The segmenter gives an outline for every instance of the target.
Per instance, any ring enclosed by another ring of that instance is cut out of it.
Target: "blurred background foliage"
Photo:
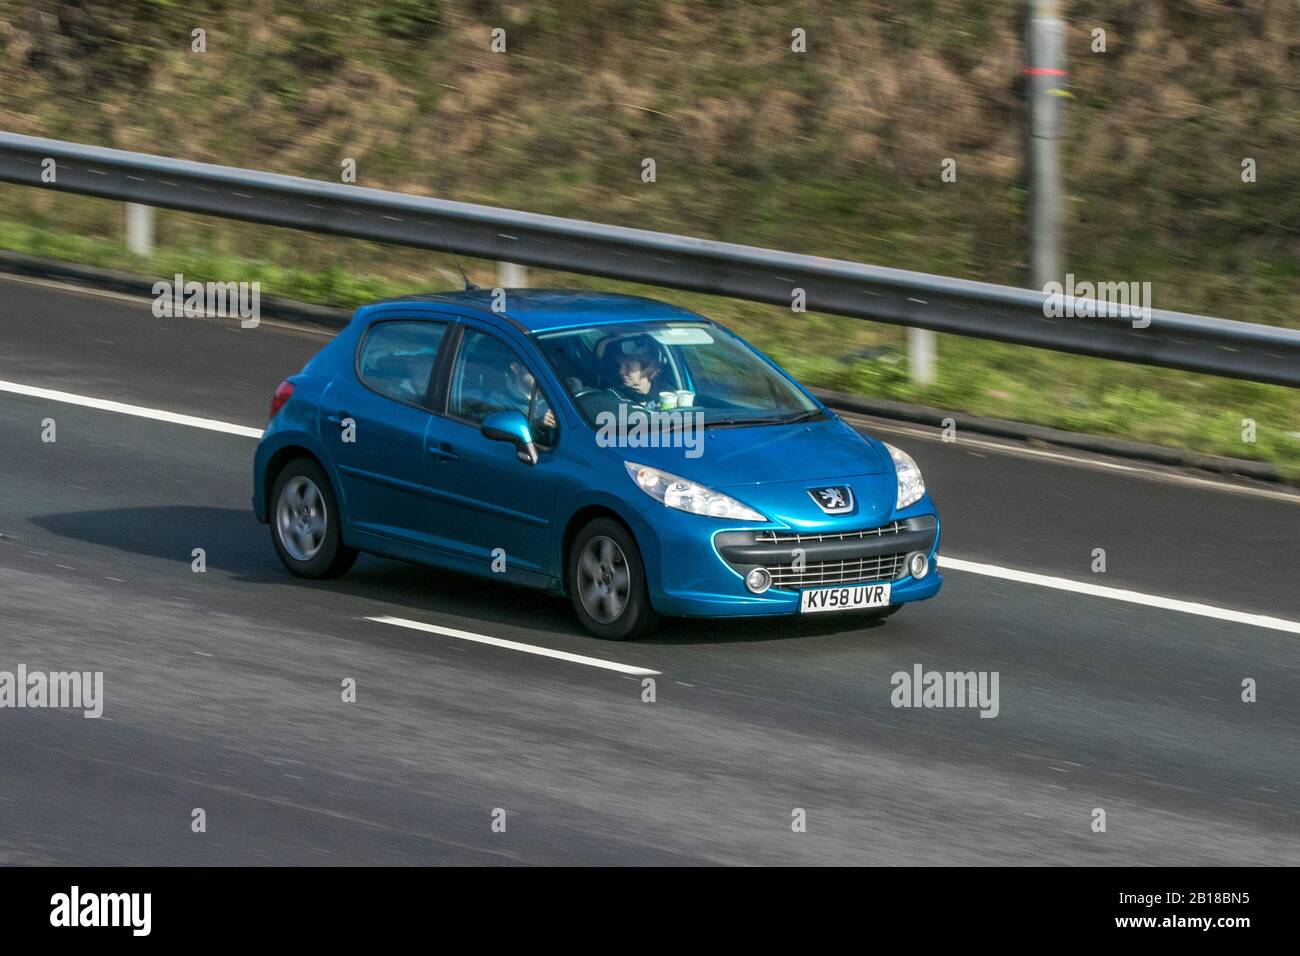
[[[356,159],[359,184],[1004,283],[1027,283],[1022,27],[1027,4],[1008,0],[623,0],[196,2],[165,0],[0,0],[0,126],[7,130],[334,180],[345,157]],[[1069,105],[1064,150],[1066,267],[1081,278],[1152,282],[1154,306],[1276,324],[1300,324],[1300,4],[1286,0],[1066,0]],[[921,388],[907,378],[902,329],[683,293],[647,290],[733,325],[811,384],[1283,463],[1300,463],[1300,401],[1293,391],[941,336],[938,382]],[[137,260],[123,249],[121,205],[0,185],[0,247],[140,271],[261,280],[265,291],[348,306],[383,293],[455,286],[447,256],[160,211],[158,255]],[[622,287],[605,281],[533,271],[533,284]],[[492,286],[494,265],[470,262],[472,279]],[[1241,418],[1259,422],[1258,443],[1241,442]],[[506,30],[506,54],[490,52],[492,29]],[[644,157],[657,161],[657,183],[640,181]],[[807,53],[790,52],[794,28],[807,31]],[[956,159],[957,182],[940,181],[941,162]],[[1257,183],[1242,183],[1241,162],[1256,161]],[[1106,53],[1092,53],[1092,30],[1106,30]],[[190,51],[195,28],[206,31],[206,53]]]

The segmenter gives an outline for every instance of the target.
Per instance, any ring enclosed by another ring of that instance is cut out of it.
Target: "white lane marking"
[[[84,396],[66,392],[41,388],[0,380],[0,391],[106,411],[246,437],[259,439],[263,430],[216,420],[180,414],[168,411]]]
[[[1229,480],[1194,476],[1175,471],[1165,471],[1156,466],[1131,465],[1024,446],[966,437],[958,442],[962,448],[979,448],[1003,455],[1052,461],[1064,465],[1096,470],[1119,472],[1140,478],[1201,488],[1208,490],[1252,496],[1300,504],[1300,495],[1270,488],[1236,483]],[[943,441],[940,432],[875,419],[849,412],[837,412],[842,418],[865,429],[918,438],[927,441]],[[1176,465],[1162,466],[1173,469]]]
[[[1300,622],[1181,600],[1124,589],[1105,586],[965,560],[941,555],[939,561],[940,568],[982,575],[1031,585],[1195,615],[1235,623],[1300,634]]]
[[[1237,484],[1227,480],[1200,477],[1138,465],[1129,465],[1017,445],[967,438],[962,439],[963,445],[980,447],[1002,454],[1055,461],[1068,466],[1117,471],[1144,478],[1232,493],[1300,503],[1300,496],[1266,488]],[[118,299],[130,303],[148,302],[149,298],[47,279],[11,274],[0,274],[0,278],[7,281],[48,287],[77,294]],[[943,439],[936,433],[847,410],[837,410],[837,414],[851,422],[855,420],[864,427],[934,441]],[[260,325],[311,336],[332,338],[336,331],[314,328],[307,324],[290,320],[262,319]]]
[[[601,668],[635,676],[658,675],[662,672],[653,670],[531,645],[391,616],[365,617],[369,621],[393,625],[536,655]]]
[[[1299,634],[1300,623],[1277,618],[1076,581],[940,555],[939,566],[1033,585],[1197,615]],[[62,402],[253,438],[261,438],[262,430],[233,424],[29,386],[0,380],[0,391]],[[642,675],[659,673],[595,660],[496,639],[390,618],[368,618],[454,636],[542,654]],[[1287,495],[1287,500],[1300,500]],[[1217,485],[1229,489],[1235,486]]]
[[[152,303],[154,297],[112,291],[60,281],[0,272],[0,281],[32,285],[54,289],[63,292],[99,298],[115,299],[130,304]],[[315,327],[300,321],[262,318],[258,327],[266,326],[298,334],[317,337],[332,338],[337,331]],[[198,319],[223,319],[226,317],[192,316],[175,317],[177,318]],[[230,317],[230,323],[235,324],[241,321],[236,317]]]
[[[967,438],[962,440],[965,447],[977,447],[1007,455],[1055,460],[1063,464],[1102,470],[1110,470],[1148,479],[1195,486],[1217,491],[1249,495],[1300,504],[1300,495],[1261,487],[1242,485],[1229,482],[1080,457],[1037,449]],[[260,439],[262,431],[243,426],[47,389],[0,381],[0,390],[148,418]],[[916,428],[866,419],[854,413],[842,412],[841,416],[871,429],[936,441],[942,440],[939,435]]]

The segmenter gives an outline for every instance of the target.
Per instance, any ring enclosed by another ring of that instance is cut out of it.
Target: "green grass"
[[[941,334],[936,383],[925,388],[910,382],[907,372],[904,329],[837,316],[802,314],[761,304],[532,269],[530,284],[623,290],[671,301],[722,321],[752,341],[808,385],[950,409],[959,422],[961,413],[1009,419],[1214,454],[1275,463],[1289,480],[1300,480],[1300,396],[1291,389],[1102,360]],[[317,268],[281,266],[271,258],[241,256],[231,251],[162,247],[146,260],[131,254],[119,240],[74,235],[0,219],[0,249],[154,276],[183,273],[188,279],[258,281],[263,293],[348,308],[386,296],[457,286],[450,257],[347,240],[301,237],[277,231],[273,242],[296,248],[297,257],[330,262]],[[472,280],[488,288],[496,281],[494,264],[463,260]],[[160,211],[161,235],[173,221],[198,218]],[[1243,442],[1243,418],[1256,422],[1256,442]]]

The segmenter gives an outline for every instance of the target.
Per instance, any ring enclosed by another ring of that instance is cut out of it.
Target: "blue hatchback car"
[[[401,298],[368,305],[303,370],[278,386],[255,461],[253,507],[289,571],[312,579],[339,575],[364,551],[567,595],[582,625],[601,638],[622,639],[649,632],[661,615],[724,617],[846,612],[882,617],[938,592],[939,520],[916,463],[905,452],[853,430],[753,347],[718,324],[689,311],[648,299],[602,293],[526,290],[500,292],[472,291]]]

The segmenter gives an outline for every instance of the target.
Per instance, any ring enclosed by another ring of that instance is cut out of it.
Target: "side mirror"
[[[517,411],[500,411],[490,415],[481,423],[481,434],[488,439],[513,443],[516,447],[519,460],[529,465],[537,464],[539,456],[529,425],[523,414]]]

